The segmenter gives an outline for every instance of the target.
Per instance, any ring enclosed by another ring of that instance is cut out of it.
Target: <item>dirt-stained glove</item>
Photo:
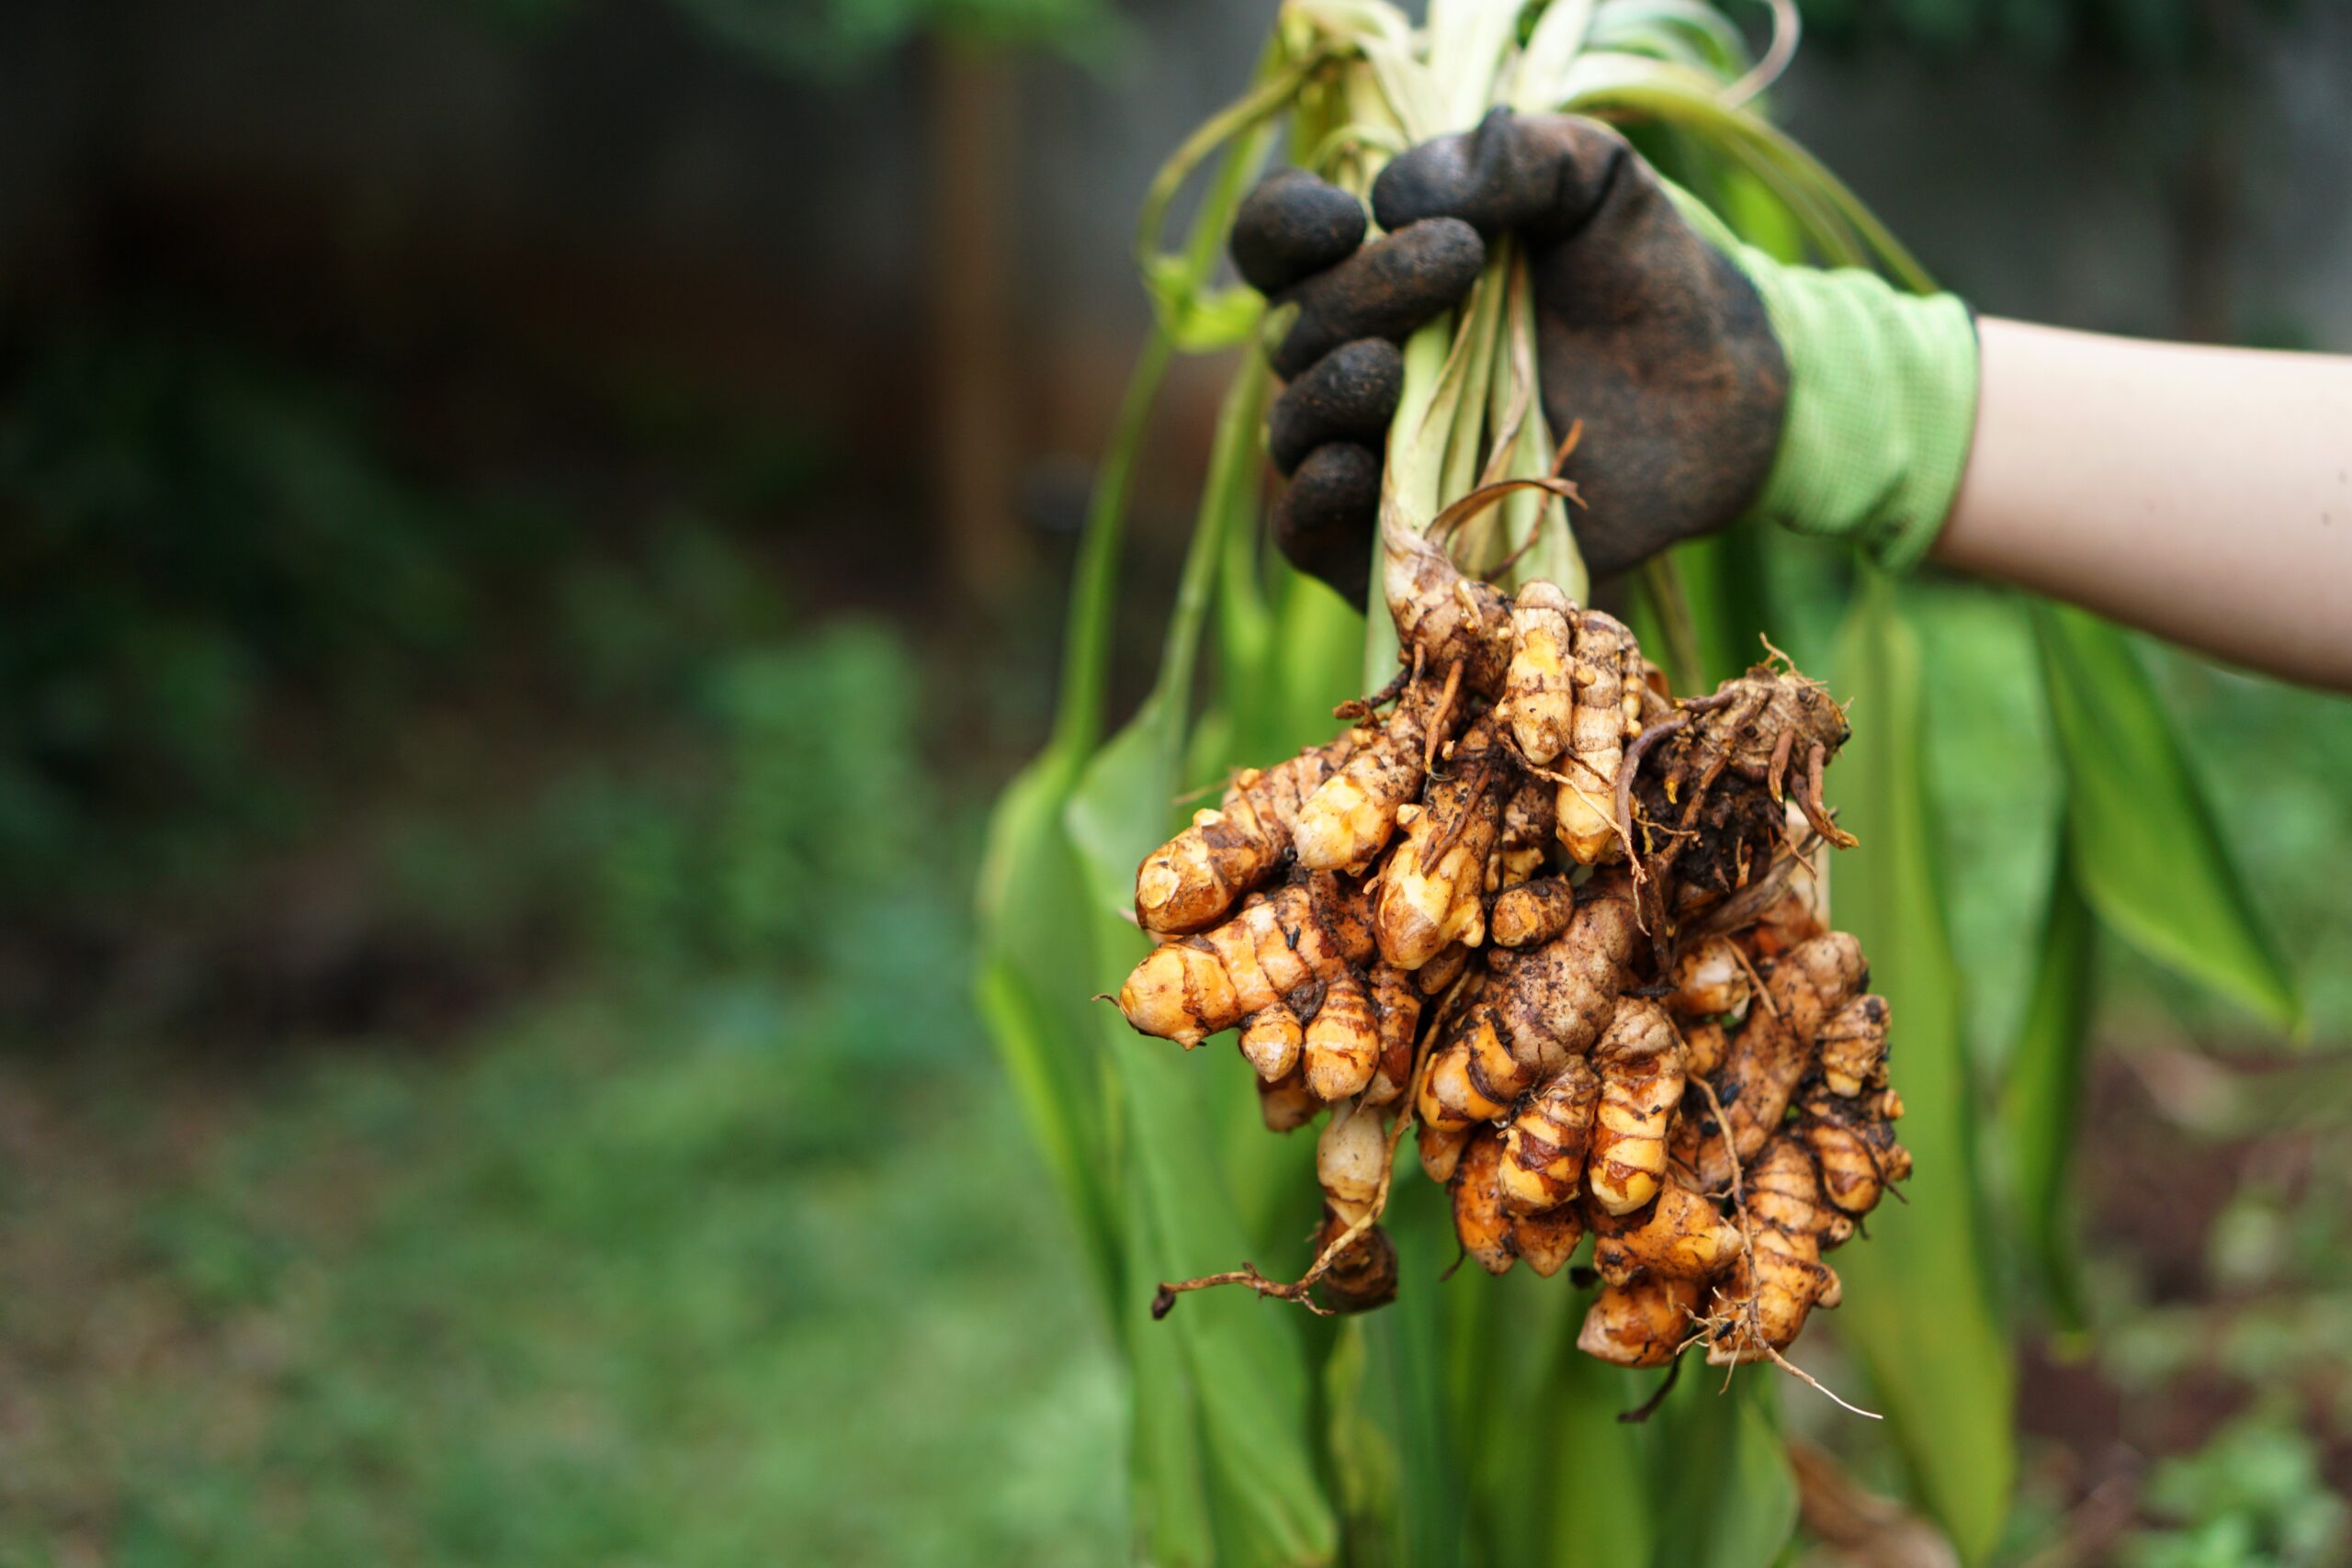
[[[1470,225],[1448,216],[1393,226],[1390,233],[1366,246],[1366,212],[1355,197],[1302,170],[1286,169],[1271,175],[1245,198],[1236,215],[1229,245],[1238,271],[1276,307],[1295,305],[1297,315],[1272,354],[1272,368],[1289,383],[1269,411],[1269,455],[1289,482],[1276,504],[1273,525],[1276,540],[1291,560],[1363,606],[1365,601],[1387,428],[1401,392],[1402,363],[1397,342],[1466,295],[1484,266],[1484,243]]]
[[[1407,233],[1444,217],[1464,220],[1484,235],[1515,231],[1526,245],[1535,299],[1544,406],[1555,432],[1581,419],[1585,435],[1567,469],[1588,504],[1576,514],[1578,541],[1595,576],[1610,576],[1669,546],[1753,513],[1805,532],[1851,538],[1896,569],[1924,556],[1956,492],[1973,429],[1978,375],[1973,320],[1955,298],[1903,296],[1867,272],[1785,266],[1738,242],[1700,204],[1661,180],[1616,132],[1590,120],[1493,112],[1475,131],[1431,141],[1399,155],[1374,184],[1373,209],[1384,228]],[[1310,572],[1321,558],[1292,554]],[[1348,547],[1367,557],[1367,535]]]

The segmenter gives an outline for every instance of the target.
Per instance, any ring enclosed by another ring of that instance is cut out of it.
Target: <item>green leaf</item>
[[[1651,1561],[1663,1568],[1766,1568],[1776,1561],[1795,1527],[1798,1504],[1796,1484],[1775,1415],[1775,1369],[1750,1366],[1735,1376],[1729,1391],[1694,1351],[1678,1387],[1649,1423],[1657,1543]]]
[[[1189,354],[1212,352],[1250,341],[1264,312],[1265,299],[1254,290],[1238,287],[1204,292],[1195,286],[1180,257],[1161,257],[1148,263],[1144,280],[1165,326],[1180,350]]]
[[[1795,265],[1803,260],[1804,238],[1788,208],[1772,194],[1770,187],[1744,167],[1722,167],[1716,175],[1709,199],[1738,238],[1783,264]]]
[[[1108,1040],[1121,1084],[1130,1158],[1138,1176],[1154,1245],[1123,1306],[1131,1337],[1165,1336],[1181,1345],[1216,1498],[1218,1532],[1242,1561],[1295,1563],[1329,1562],[1337,1551],[1337,1522],[1316,1471],[1307,1426],[1308,1382],[1295,1310],[1263,1302],[1240,1288],[1190,1292],[1162,1322],[1148,1320],[1154,1283],[1238,1266],[1249,1254],[1249,1234],[1232,1204],[1198,1077],[1215,1069],[1247,1070],[1220,1052],[1204,1061],[1169,1043],[1126,1034]],[[1136,936],[1126,958],[1140,957],[1146,944]],[[1114,1013],[1105,1032],[1126,1031]],[[1301,1195],[1311,1221],[1312,1190]]]
[[[1155,174],[1138,217],[1135,254],[1143,283],[1158,311],[1162,332],[1189,353],[1229,346],[1247,338],[1262,313],[1263,300],[1252,291],[1238,288],[1204,294],[1249,176],[1261,164],[1273,139],[1273,119],[1288,108],[1313,58],[1285,62],[1278,44],[1267,51],[1250,91],[1197,128]],[[1191,174],[1220,146],[1231,143],[1200,205],[1182,252],[1162,254],[1158,243],[1170,205]]]
[[[1153,403],[1173,354],[1173,342],[1165,331],[1155,331],[1148,339],[1124,392],[1109,447],[1095,478],[1073,574],[1061,665],[1061,686],[1047,750],[1053,769],[1068,771],[1059,782],[1065,793],[1101,736],[1118,569],[1135,466]]]
[[[1064,1043],[1084,1036],[1067,1029],[1016,962],[1000,958],[982,961],[978,978],[978,1010],[995,1042],[1023,1111],[1073,1215],[1089,1273],[1106,1308],[1118,1287],[1117,1235],[1107,1188],[1102,1129],[1096,1097],[1087,1093],[1085,1065],[1073,1060]]]
[[[1403,1425],[1396,1414],[1393,1380],[1374,1372],[1368,1337],[1380,1318],[1352,1317],[1340,1324],[1324,1371],[1325,1399],[1330,1410],[1329,1442],[1350,1561],[1402,1561],[1404,1541],[1398,1500],[1402,1495],[1403,1459],[1397,1436]]]
[[[1926,292],[1931,286],[1923,268],[1852,191],[1795,142],[1751,108],[1724,103],[1713,76],[1683,64],[1635,55],[1594,53],[1581,58],[1566,73],[1565,108],[1575,112],[1649,118],[1675,127],[1750,175],[1781,205],[1831,265],[1868,265],[1874,259],[1905,286]]]
[[[1148,1298],[1140,1294],[1161,1271],[1167,1246],[1157,1231],[1148,1181],[1139,1163],[1128,1162],[1124,1196],[1124,1279],[1136,1282],[1114,1302],[1112,1316],[1127,1352],[1131,1377],[1133,1444],[1129,1457],[1131,1523],[1141,1561],[1179,1568],[1210,1564],[1216,1559],[1216,1533],[1208,1492],[1201,1421],[1181,1339],[1148,1319]]]
[[[1655,1509],[1646,1506],[1652,1473],[1644,1428],[1621,1422],[1617,1416],[1650,1396],[1661,1373],[1625,1371],[1577,1351],[1573,1341],[1592,1296],[1564,1279],[1540,1280],[1524,1269],[1493,1280],[1466,1269],[1453,1287],[1456,1307],[1476,1305],[1466,1359],[1474,1369],[1472,1421],[1464,1436],[1475,1457],[1472,1480],[1487,1562],[1577,1567],[1589,1564],[1645,1565],[1652,1562],[1657,1533]]]
[[[1893,1017],[1892,1076],[1908,1108],[1900,1130],[1917,1162],[1903,1203],[1888,1202],[1873,1216],[1870,1240],[1843,1248],[1833,1258],[1847,1287],[1836,1327],[1867,1361],[1881,1407],[1912,1469],[1919,1495],[1970,1562],[1982,1562],[1999,1538],[2016,1471],[2011,1422],[2015,1377],[1986,1268],[1973,1122],[1973,1089],[1962,1028],[1960,978],[1949,946],[1934,818],[1921,762],[1926,728],[1919,643],[1896,613],[1892,583],[1867,570],[1835,660],[1838,695],[1850,703],[1855,732],[1828,776],[1842,824],[1861,840],[1831,869],[1834,919],[1863,942],[1875,987],[1890,999]]]
[[[1688,593],[1675,552],[1660,552],[1636,569],[1633,579],[1634,626],[1643,649],[1653,651],[1672,689],[1686,693],[1704,692],[1708,687],[1708,666],[1697,626],[1691,594]]]
[[[1747,42],[1737,28],[1715,7],[1700,0],[1607,0],[1596,10],[1587,47],[1649,53],[1705,71],[1727,82],[1739,75],[1748,65]]]
[[[991,818],[979,886],[978,1004],[1032,1128],[1070,1203],[1103,1305],[1126,1348],[1135,1386],[1131,1495],[1138,1545],[1154,1562],[1208,1564],[1216,1554],[1204,1485],[1196,1420],[1177,1343],[1135,1333],[1132,1284],[1156,1258],[1156,1241],[1143,1224],[1138,1177],[1115,1178],[1097,1045],[1101,1022],[1085,998],[1095,985],[1097,915],[1064,819],[1098,728],[1109,650],[1109,614],[1129,477],[1148,407],[1170,352],[1165,333],[1154,335],[1131,379],[1114,442],[1098,479],[1072,588],[1061,692],[1054,733],[1045,752],[1007,787]]]
[[[1608,1365],[1574,1348],[1573,1338],[1591,1298],[1588,1292],[1568,1297],[1553,1373],[1546,1384],[1548,1423],[1535,1433],[1546,1475],[1543,1514],[1548,1527],[1543,1552],[1524,1560],[1566,1568],[1668,1562],[1657,1551],[1660,1525],[1655,1508],[1634,1505],[1648,1496],[1653,1465],[1644,1448],[1643,1428],[1618,1421],[1619,1413],[1635,1407],[1654,1392],[1658,1373],[1635,1373]]]
[[[2149,957],[2245,1007],[2272,1026],[2301,1036],[2305,1013],[2297,983],[2257,912],[2174,723],[2128,640],[2118,629],[2078,610],[2039,603],[2032,611],[2052,717],[2068,784],[2068,820],[2075,868],[2085,897],[2107,928]]]
[[[2034,980],[2010,1061],[1999,1112],[2011,1161],[2014,1191],[2013,1220],[2023,1232],[2052,1318],[2063,1332],[2078,1333],[2085,1327],[2075,1234],[2069,1190],[2086,1064],[2086,1050],[2094,1007],[2095,922],[2073,873],[2071,849],[2062,831]]]
[[[1347,1325],[1340,1348],[1361,1361],[1351,1388],[1334,1382],[1348,1401],[1334,1406],[1333,1459],[1350,1505],[1351,1556],[1366,1561],[1447,1567],[1465,1561],[1464,1517],[1473,1477],[1457,1439],[1445,1344],[1450,1305],[1439,1275],[1453,1253],[1453,1230],[1442,1190],[1402,1170],[1384,1222],[1398,1249],[1401,1286],[1396,1304]],[[1334,1378],[1350,1371],[1335,1357]],[[1413,1159],[1409,1144],[1399,1159]]]

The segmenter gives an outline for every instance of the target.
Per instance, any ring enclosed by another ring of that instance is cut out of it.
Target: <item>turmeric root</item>
[[[1698,1280],[1656,1276],[1629,1284],[1608,1284],[1598,1293],[1583,1322],[1577,1342],[1578,1349],[1601,1360],[1630,1368],[1661,1367],[1673,1359],[1691,1333],[1691,1325],[1704,1288]]]
[[[1534,877],[1545,863],[1555,831],[1555,808],[1552,790],[1540,780],[1530,777],[1507,796],[1500,828],[1487,870],[1487,892],[1514,888]]]
[[[1351,731],[1329,745],[1310,749],[1270,769],[1248,769],[1237,775],[1217,809],[1198,812],[1190,826],[1145,859],[1136,874],[1136,911],[1141,928],[1158,934],[1190,934],[1219,924],[1239,898],[1267,879],[1291,848],[1293,825],[1303,801],[1338,768],[1357,745]]]
[[[1447,1128],[1436,1126],[1424,1120],[1419,1122],[1416,1128],[1417,1148],[1422,1169],[1429,1179],[1442,1185],[1449,1182],[1458,1166],[1463,1150],[1472,1134],[1468,1127]]]
[[[1336,1107],[1317,1142],[1317,1176],[1329,1207],[1351,1224],[1365,1215],[1376,1199],[1389,1168],[1387,1134],[1377,1112],[1356,1104],[1343,1103]]]
[[[1869,967],[1857,939],[1848,932],[1832,932],[1802,944],[1779,960],[1767,982],[1778,1012],[1803,1040],[1818,1041],[1832,1015],[1843,1008],[1868,984]]]
[[[1160,944],[1136,967],[1116,998],[1128,1021],[1139,1032],[1176,1041],[1189,1048],[1272,1005],[1311,979],[1329,979],[1371,957],[1374,944],[1363,896],[1327,874],[1303,877],[1266,897],[1248,903],[1235,918],[1212,931]]]
[[[1421,805],[1411,816],[1403,839],[1385,863],[1373,907],[1374,935],[1385,960],[1406,971],[1419,968],[1456,940],[1476,947],[1485,938],[1483,892],[1488,859],[1498,835],[1504,801],[1502,776],[1506,761],[1498,745],[1496,722],[1490,713],[1473,723],[1451,750],[1451,772],[1430,785]]]
[[[1823,878],[1804,861],[1791,868],[1783,895],[1764,909],[1748,938],[1758,960],[1771,960],[1827,931]]]
[[[1614,1019],[1592,1054],[1601,1088],[1587,1165],[1586,1183],[1593,1201],[1607,1213],[1622,1215],[1645,1203],[1657,1192],[1667,1167],[1668,1122],[1683,1094],[1685,1077],[1681,1047],[1669,1019],[1654,1002],[1629,998],[1621,1002]]]
[[[1700,1177],[1712,1188],[1729,1179],[1733,1153],[1743,1162],[1752,1158],[1781,1123],[1796,1086],[1815,1057],[1815,1043],[1829,1018],[1846,1006],[1868,975],[1859,943],[1848,933],[1831,933],[1798,945],[1781,959],[1766,985],[1767,1005],[1752,1009],[1747,1026],[1731,1042],[1713,1084],[1728,1126],[1706,1129],[1699,1164]]]
[[[1571,673],[1573,604],[1556,585],[1538,580],[1521,587],[1510,608],[1511,652],[1506,673],[1504,705],[1518,750],[1528,761],[1542,767],[1552,763],[1569,745],[1575,687]]]
[[[1907,1177],[1911,1167],[1910,1154],[1896,1140],[1891,1122],[1901,1115],[1901,1100],[1889,1089],[1859,1100],[1816,1089],[1804,1100],[1794,1131],[1815,1157],[1827,1201],[1845,1213],[1862,1216],[1876,1207],[1888,1182]]]
[[[1725,1269],[1741,1251],[1740,1231],[1685,1180],[1669,1179],[1648,1205],[1623,1216],[1592,1215],[1595,1244],[1592,1264],[1601,1279],[1612,1284],[1626,1285],[1646,1275],[1697,1280],[1710,1279]]]
[[[1296,809],[1290,832],[1299,865],[1312,871],[1358,870],[1367,865],[1385,847],[1396,828],[1398,809],[1419,796],[1433,699],[1417,691],[1408,691],[1374,740],[1353,750],[1343,764],[1313,790]]]
[[[1505,1132],[1498,1180],[1505,1207],[1519,1216],[1556,1209],[1577,1195],[1583,1175],[1601,1081],[1584,1059],[1573,1058],[1527,1101]]]
[[[1711,1365],[1767,1359],[1767,1348],[1781,1350],[1794,1341],[1814,1306],[1836,1307],[1841,1295],[1836,1273],[1820,1261],[1823,1233],[1841,1228],[1839,1218],[1824,1203],[1812,1158],[1795,1140],[1781,1135],[1768,1143],[1746,1175],[1746,1213],[1753,1252],[1735,1260],[1718,1294],[1718,1305],[1729,1321],[1715,1333],[1707,1356]]]
[[[1722,1023],[1713,1018],[1682,1024],[1681,1032],[1684,1043],[1686,1075],[1691,1078],[1713,1077],[1721,1067],[1728,1048],[1728,1036]]]
[[[1566,877],[1542,876],[1508,888],[1496,898],[1488,924],[1491,939],[1500,946],[1518,949],[1547,942],[1566,930],[1575,909],[1574,889]]]
[[[1365,982],[1358,971],[1348,967],[1332,976],[1327,983],[1321,1004],[1304,1030],[1302,1059],[1309,1087],[1325,1101],[1337,1101],[1362,1092],[1372,1081],[1381,1056],[1381,1038]]]
[[[1540,1277],[1550,1278],[1566,1265],[1585,1234],[1583,1220],[1575,1204],[1566,1204],[1544,1213],[1513,1215],[1511,1222],[1510,1243],[1512,1251]]]
[[[1600,611],[1583,611],[1576,626],[1572,679],[1575,688],[1570,742],[1555,802],[1556,834],[1571,858],[1583,864],[1595,864],[1613,857],[1620,850],[1615,820],[1617,778],[1627,734],[1625,665],[1633,645],[1631,635],[1620,622]]]
[[[1308,1123],[1323,1108],[1323,1103],[1307,1085],[1302,1066],[1295,1066],[1279,1081],[1256,1080],[1261,1119],[1269,1131],[1284,1134]]]
[[[1285,1001],[1277,1001],[1245,1021],[1238,1038],[1238,1048],[1263,1082],[1275,1083],[1289,1076],[1299,1063],[1305,1030],[1295,1011]]]
[[[1629,898],[1589,887],[1562,934],[1547,942],[1513,953],[1505,967],[1498,953],[1489,959],[1490,969],[1498,971],[1488,990],[1510,1048],[1542,1077],[1556,1071],[1569,1056],[1581,1054],[1608,1024],[1616,995],[1625,988],[1638,931]]]
[[[1516,953],[1490,953],[1487,997],[1437,1050],[1417,1111],[1426,1120],[1445,1127],[1501,1119],[1521,1093],[1561,1069],[1571,1056],[1582,1054],[1605,1026],[1625,982],[1637,931],[1629,902],[1606,893],[1579,903],[1566,931],[1550,942]]]
[[[1702,794],[1724,768],[1763,784],[1776,806],[1788,794],[1787,785],[1795,783],[1794,801],[1815,829],[1838,847],[1852,847],[1855,840],[1834,824],[1822,800],[1823,770],[1851,733],[1843,710],[1830,696],[1826,687],[1793,671],[1764,663],[1720,687],[1713,702],[1718,704],[1699,717],[1694,746],[1703,775],[1696,786]]]
[[[1500,1134],[1493,1129],[1483,1129],[1469,1140],[1450,1181],[1453,1213],[1457,1237],[1464,1251],[1490,1274],[1503,1274],[1512,1267],[1511,1222],[1502,1208],[1498,1180],[1502,1150]]]
[[[1667,999],[1670,1010],[1681,1017],[1712,1017],[1740,1012],[1747,1004],[1749,989],[1748,971],[1729,938],[1714,937],[1700,942],[1682,954],[1674,966],[1672,980],[1675,989]]]
[[[1430,539],[1392,525],[1384,529],[1384,591],[1397,631],[1402,657],[1441,679],[1458,667],[1461,686],[1490,699],[1500,696],[1511,648],[1509,603],[1498,590],[1478,580],[1464,577]]]
[[[1473,1008],[1461,1027],[1438,1048],[1430,1063],[1415,1109],[1425,1125],[1453,1131],[1504,1117],[1510,1106],[1536,1079],[1533,1068],[1515,1055],[1504,1040],[1494,1006],[1483,1002]]]
[[[1853,1099],[1872,1086],[1884,1086],[1889,1009],[1884,998],[1873,994],[1861,996],[1847,1005],[1826,1023],[1819,1037],[1820,1068],[1825,1084],[1836,1094]]]
[[[1539,581],[1510,598],[1462,574],[1430,541],[1388,536],[1386,577],[1405,670],[1384,692],[1343,708],[1360,727],[1267,769],[1237,773],[1222,802],[1146,858],[1136,875],[1136,919],[1161,944],[1131,973],[1117,999],[1133,1026],[1190,1045],[1236,1024],[1268,1128],[1291,1132],[1329,1111],[1315,1143],[1321,1199],[1314,1282],[1279,1285],[1246,1267],[1165,1289],[1238,1283],[1333,1311],[1368,1311],[1397,1293],[1398,1250],[1376,1223],[1389,1197],[1396,1118],[1412,1117],[1421,1171],[1446,1187],[1458,1241],[1485,1271],[1558,1275],[1586,1247],[1600,1288],[1577,1335],[1582,1350],[1622,1366],[1661,1366],[1695,1343],[1718,1363],[1770,1356],[1840,1292],[1824,1255],[1851,1237],[1912,1162],[1893,1129],[1903,1104],[1887,1081],[1888,1016],[1853,938],[1829,931],[1820,841],[1847,842],[1821,802],[1821,770],[1847,738],[1844,714],[1824,690],[1790,670],[1760,665],[1706,697],[1677,703],[1623,625]]]
[[[1400,1099],[1410,1085],[1422,999],[1408,975],[1387,964],[1374,964],[1369,973],[1371,999],[1381,1049],[1372,1084],[1363,1091],[1367,1104],[1383,1107]]]
[[[1793,672],[1760,664],[1706,697],[1682,702],[1675,716],[1645,733],[1636,749],[1646,748],[1634,779],[1637,839],[1645,857],[1657,856],[1668,863],[1686,894],[1742,888],[1756,870],[1771,863],[1788,828],[1783,800],[1792,797],[1804,820],[1830,843],[1849,848],[1853,838],[1837,827],[1821,797],[1823,769],[1849,736],[1844,715],[1822,686]]]
[[[1325,1305],[1337,1314],[1353,1314],[1374,1310],[1394,1301],[1398,1283],[1398,1260],[1394,1242],[1382,1226],[1374,1224],[1361,1234],[1333,1261],[1316,1287]],[[1340,1240],[1352,1224],[1327,1205],[1313,1243],[1317,1256]]]
[[[1411,974],[1416,987],[1425,998],[1442,994],[1467,970],[1472,954],[1468,945],[1457,942],[1441,952],[1437,956]]]

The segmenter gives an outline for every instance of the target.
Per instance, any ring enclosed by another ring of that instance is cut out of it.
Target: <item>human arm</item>
[[[1987,318],[1980,321],[1981,387],[1973,441],[1956,500],[1929,555],[1937,563],[2061,599],[2230,662],[2309,684],[2352,691],[2352,358],[2141,342]]]

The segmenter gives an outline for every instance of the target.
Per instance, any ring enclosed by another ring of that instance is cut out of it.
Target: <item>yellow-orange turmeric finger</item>
[[[1268,878],[1292,846],[1292,826],[1306,797],[1344,762],[1356,745],[1352,732],[1328,745],[1311,749],[1271,768],[1245,770],[1236,776],[1218,808],[1196,813],[1190,827],[1144,858],[1136,876],[1136,908],[1141,929],[1159,934],[1190,934],[1219,924],[1240,897]]]
[[[1517,1215],[1555,1209],[1577,1195],[1583,1176],[1601,1080],[1583,1059],[1572,1059],[1530,1098],[1506,1130],[1499,1178],[1505,1206]]]
[[[1363,897],[1328,874],[1304,877],[1263,897],[1253,897],[1233,919],[1212,931],[1161,943],[1135,968],[1116,999],[1128,1021],[1138,1032],[1176,1041],[1189,1048],[1273,1004],[1310,979],[1328,979],[1370,958],[1374,946]]]
[[[1668,1017],[1654,1002],[1630,998],[1621,1002],[1615,1018],[1593,1052],[1593,1064],[1600,1081],[1600,1096],[1587,1162],[1586,1185],[1595,1202],[1611,1213],[1623,1214],[1646,1202],[1657,1192],[1666,1171],[1668,1123],[1682,1096],[1685,1078],[1680,1044]]]
[[[1597,1295],[1583,1322],[1577,1342],[1578,1349],[1601,1360],[1630,1368],[1657,1368],[1671,1361],[1690,1336],[1703,1288],[1698,1280],[1653,1276],[1628,1285],[1605,1285]]]
[[[1499,1133],[1486,1128],[1472,1138],[1464,1149],[1450,1183],[1453,1217],[1457,1236],[1465,1252],[1490,1274],[1507,1273],[1513,1262],[1510,1218],[1502,1209],[1498,1183],[1501,1147]]]
[[[1504,700],[1514,739],[1525,759],[1540,766],[1549,764],[1568,748],[1576,689],[1572,679],[1573,605],[1557,585],[1537,580],[1524,585],[1514,599],[1510,612],[1511,654],[1506,673]]]

